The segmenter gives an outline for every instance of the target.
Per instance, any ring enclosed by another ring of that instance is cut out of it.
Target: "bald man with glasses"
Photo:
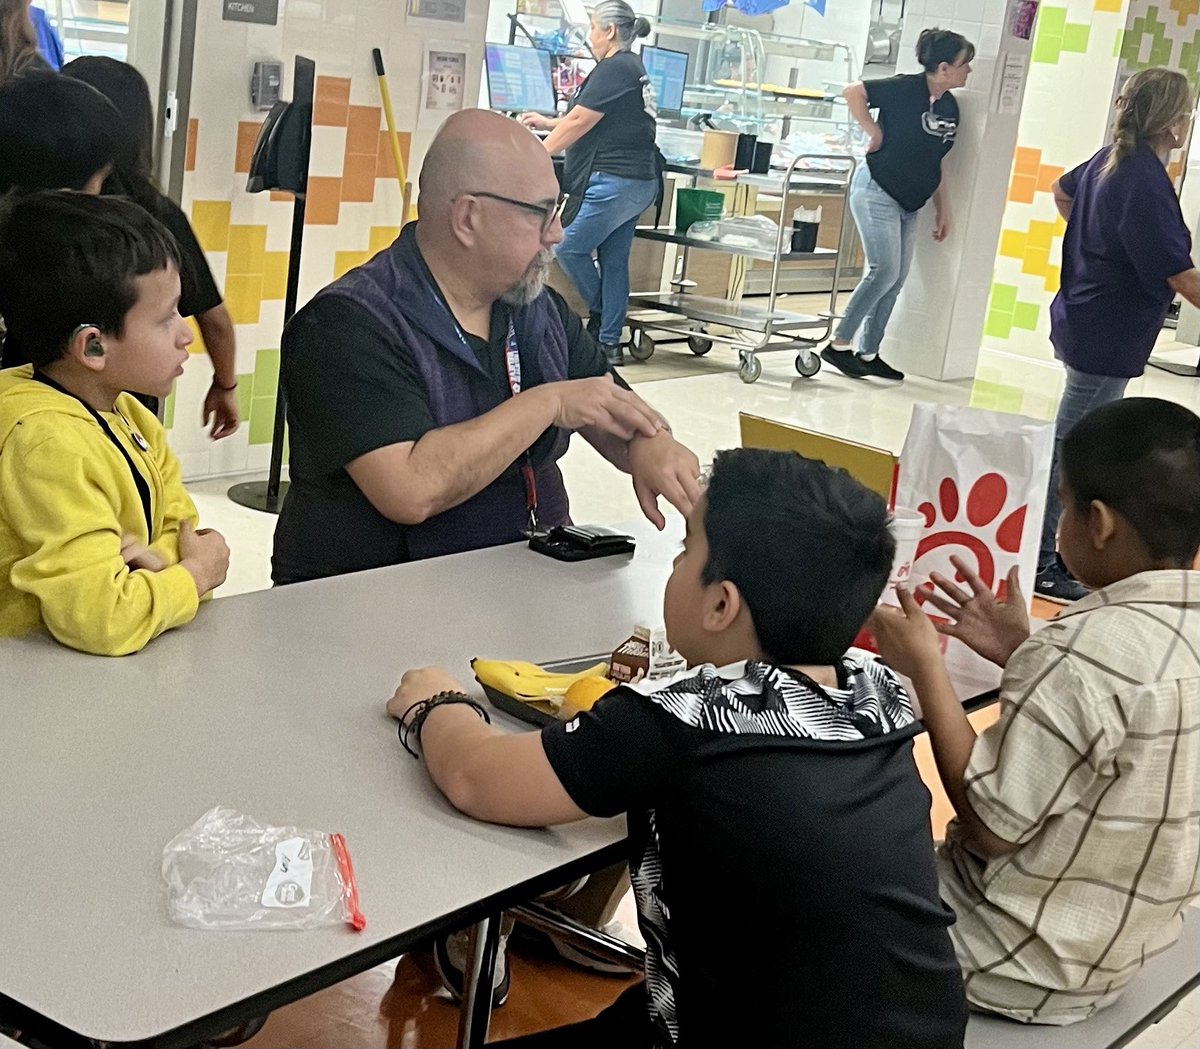
[[[569,499],[557,464],[576,431],[618,469],[630,474],[642,511],[658,528],[664,526],[660,496],[686,515],[698,497],[699,461],[673,438],[665,422],[612,371],[600,346],[545,281],[554,245],[563,239],[560,217],[564,205],[549,157],[534,135],[518,123],[486,110],[464,110],[448,119],[430,147],[420,174],[420,220],[405,226],[395,243],[318,294],[289,324],[283,338],[282,373],[290,431],[290,486],[275,535],[273,578],[279,585],[517,541],[530,531],[569,522]]]

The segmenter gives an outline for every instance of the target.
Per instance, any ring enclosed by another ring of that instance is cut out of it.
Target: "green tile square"
[[[1062,40],[1062,50],[1068,52],[1083,53],[1087,52],[1090,32],[1090,26],[1086,24],[1066,24]]]
[[[1012,323],[1013,327],[1032,331],[1037,329],[1038,319],[1040,311],[1039,305],[1035,303],[1018,302],[1013,310]]]
[[[237,384],[236,395],[237,407],[240,419],[244,422],[249,419],[251,408],[253,373],[239,373],[236,377]]]
[[[1023,402],[1023,392],[1021,388],[1003,384],[976,380],[973,385],[970,404],[973,408],[1011,413],[1020,413]]]
[[[1018,290],[1016,286],[996,282],[992,285],[990,305],[990,309],[1010,314],[1016,306]]]
[[[1116,32],[1114,43],[1113,57],[1121,57],[1126,36],[1126,31],[1122,29]]]
[[[267,444],[271,442],[273,435],[275,406],[275,397],[256,397],[252,398],[249,419],[249,445]]]
[[[274,397],[278,383],[280,360],[280,349],[259,349],[255,356],[253,391],[254,398],[269,396]]]
[[[1067,17],[1067,6],[1054,6],[1043,3],[1038,14],[1036,30],[1038,36],[1046,35],[1061,38],[1066,25]]]
[[[1061,37],[1049,37],[1039,34],[1032,49],[1032,61],[1045,64],[1057,64],[1061,56],[1062,44]]]
[[[169,430],[173,428],[176,399],[176,394],[173,388],[172,392],[168,395],[163,404],[162,411],[162,424],[165,430]]]
[[[987,315],[984,330],[986,335],[1003,340],[1007,340],[1011,336],[1012,320],[1011,314],[992,309]]]

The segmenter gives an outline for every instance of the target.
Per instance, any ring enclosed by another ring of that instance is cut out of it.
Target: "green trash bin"
[[[724,209],[724,195],[718,191],[682,188],[676,191],[675,229],[677,234],[684,234],[696,222],[720,219]]]

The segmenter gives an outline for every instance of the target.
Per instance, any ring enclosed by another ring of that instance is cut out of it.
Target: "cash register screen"
[[[555,97],[552,85],[549,52],[535,48],[487,43],[486,48],[486,62],[490,108],[502,111],[526,111],[553,114],[555,110]]]
[[[682,109],[689,57],[688,53],[658,47],[644,46],[641,51],[642,62],[655,92],[657,108],[661,111],[678,113]]]

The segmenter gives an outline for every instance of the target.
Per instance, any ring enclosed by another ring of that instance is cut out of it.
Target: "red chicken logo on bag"
[[[993,472],[979,477],[971,486],[964,505],[956,481],[949,477],[943,479],[938,487],[938,507],[929,501],[922,502],[916,509],[925,516],[927,532],[918,545],[912,576],[925,580],[934,569],[953,576],[960,582],[964,582],[949,566],[949,555],[957,553],[974,561],[981,580],[1003,601],[1006,591],[1008,569],[1017,562],[1028,510],[1027,502],[1005,513],[1009,497],[1009,484],[1001,474]],[[937,555],[923,565],[922,558],[936,551]],[[993,546],[979,535],[994,535]]]

